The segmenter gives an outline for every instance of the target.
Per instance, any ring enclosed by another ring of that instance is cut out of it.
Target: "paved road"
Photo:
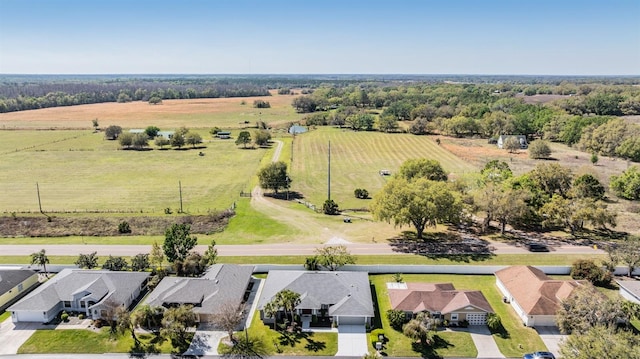
[[[111,255],[118,256],[131,256],[141,253],[148,253],[151,249],[151,245],[40,245],[0,245],[0,255],[13,256],[28,255],[44,248],[49,256],[75,256],[81,253],[88,253],[96,251],[99,256]],[[226,245],[216,245],[219,256],[272,256],[305,255],[313,254],[318,244],[305,244],[285,243],[281,244]],[[402,254],[394,251],[390,244],[382,243],[345,243],[350,252],[355,255],[379,255]],[[561,245],[563,246],[554,247],[550,253],[542,253],[541,255],[587,254],[606,254],[603,250],[585,246]],[[490,244],[494,249],[493,254],[522,254],[529,253],[526,249],[499,242],[494,242]],[[199,251],[204,252],[207,246],[202,245],[195,248]]]

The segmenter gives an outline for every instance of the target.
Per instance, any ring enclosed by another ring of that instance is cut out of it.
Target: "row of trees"
[[[378,130],[384,132],[399,131],[398,121],[411,121],[407,131],[417,135],[437,133],[460,137],[478,136],[492,138],[506,134],[517,134],[529,136],[541,136],[547,140],[564,142],[569,145],[579,144],[579,148],[589,152],[610,156],[616,156],[640,162],[640,126],[626,123],[612,116],[626,114],[640,114],[640,90],[631,86],[596,86],[579,91],[584,95],[554,102],[548,105],[527,104],[515,91],[524,89],[518,86],[510,87],[508,91],[501,91],[490,85],[414,85],[379,88],[375,87],[319,88],[310,95],[296,98],[292,105],[300,113],[312,113],[304,118],[307,125],[321,125],[346,126],[356,130]],[[576,110],[570,105],[577,102],[584,103],[583,110]]]
[[[161,129],[154,126],[149,126],[142,132],[138,133],[124,132],[120,126],[112,125],[105,128],[105,137],[109,140],[118,140],[122,148],[127,149],[132,149],[141,150],[147,148],[151,139],[154,139],[154,143],[157,147],[162,148],[169,145],[173,147],[180,148],[186,145],[190,145],[194,148],[203,142],[201,135],[199,133],[190,131],[187,127],[182,127],[176,130],[170,138],[166,138],[162,136],[157,136]]]
[[[264,129],[260,129],[253,132],[253,138],[250,131],[241,131],[238,136],[235,142],[236,145],[242,145],[246,149],[248,145],[254,144],[261,147],[268,146],[271,140],[271,134],[268,130]]]
[[[234,84],[223,83],[214,79],[200,79],[194,80],[178,79],[151,79],[147,80],[135,79],[115,81],[71,81],[28,83],[13,82],[0,84],[0,113],[37,109],[42,108],[111,102],[149,101],[154,98],[159,101],[166,99],[213,98],[227,97],[271,96],[266,86],[260,86],[239,81]]]

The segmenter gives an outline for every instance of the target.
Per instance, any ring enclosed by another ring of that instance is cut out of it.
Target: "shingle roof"
[[[0,270],[0,295],[1,295],[16,287],[16,286],[37,273],[31,270],[17,269],[8,269],[6,270]]]
[[[503,284],[519,305],[527,315],[554,315],[558,309],[561,301],[567,298],[581,283],[574,280],[555,280],[549,277],[545,274],[541,270],[531,266],[513,266],[496,271],[495,275]]]
[[[392,308],[417,313],[422,311],[437,312],[445,314],[457,311],[467,307],[472,306],[485,312],[493,313],[493,311],[483,294],[479,291],[455,290],[453,284],[449,283],[407,283],[405,289],[395,288],[389,288],[388,292],[390,299]]]
[[[244,266],[229,264],[217,264],[212,266],[203,277],[197,278],[173,277],[165,277],[147,297],[144,303],[153,306],[160,306],[174,304],[189,304],[194,305],[194,312],[200,314],[215,314],[219,307],[229,302],[240,304],[249,283],[253,270],[253,266]]]
[[[118,303],[124,303],[131,295],[149,277],[150,273],[142,272],[126,272],[73,269],[66,268],[12,306],[7,311],[26,310],[39,310],[46,311],[54,307],[62,301],[71,301],[74,294],[83,294],[95,299],[97,304],[110,299]]]
[[[268,275],[258,303],[258,309],[262,309],[281,290],[288,289],[301,295],[301,302],[297,309],[321,309],[322,304],[330,305],[328,314],[338,316],[362,316],[373,317],[374,313],[369,280],[367,272],[347,272],[335,271],[329,272],[272,270]]]
[[[626,280],[618,280],[620,281],[616,281],[621,288],[622,288],[640,300],[640,281]]]

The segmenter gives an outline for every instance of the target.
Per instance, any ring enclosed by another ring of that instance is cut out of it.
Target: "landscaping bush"
[[[61,315],[61,319],[63,322],[67,322],[69,317],[69,314],[63,311]]]
[[[354,194],[356,198],[361,199],[367,199],[369,198],[369,194],[367,190],[366,189],[358,188],[354,190]]]
[[[407,318],[403,310],[397,310],[389,309],[386,314],[389,321],[391,327],[396,330],[401,331],[404,324],[408,322]]]
[[[83,314],[79,314],[78,317],[79,320],[83,320],[85,319],[85,315]]]
[[[118,232],[122,234],[129,233],[131,233],[131,231],[129,223],[125,221],[123,221],[119,223],[118,228]]]
[[[605,270],[598,265],[592,260],[578,260],[573,263],[570,275],[574,279],[580,280],[582,279],[587,280],[593,284],[597,286],[608,286],[612,279],[612,275],[610,272]]]
[[[323,213],[329,215],[336,215],[340,213],[339,208],[337,203],[332,200],[326,200],[323,205]]]

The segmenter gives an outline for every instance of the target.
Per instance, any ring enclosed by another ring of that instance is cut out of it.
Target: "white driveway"
[[[490,331],[487,326],[481,325],[473,326],[469,326],[467,330],[470,334],[478,353],[477,356],[479,358],[506,358],[500,351]]]
[[[335,356],[356,356],[361,357],[368,352],[367,337],[366,330],[364,325],[339,325],[338,330],[338,350]]]
[[[197,356],[208,355],[218,355],[218,347],[220,340],[228,335],[226,331],[217,330],[213,330],[197,329],[195,334],[192,340],[189,349],[183,355],[193,355]]]
[[[20,346],[22,346],[31,336],[35,331],[37,329],[42,327],[42,325],[38,323],[20,323],[14,324],[9,318],[0,324],[0,355],[9,354],[16,354]]]
[[[544,343],[547,347],[548,351],[553,353],[557,358],[559,355],[559,346],[561,342],[567,338],[567,335],[562,335],[557,327],[536,327],[536,330]]]

